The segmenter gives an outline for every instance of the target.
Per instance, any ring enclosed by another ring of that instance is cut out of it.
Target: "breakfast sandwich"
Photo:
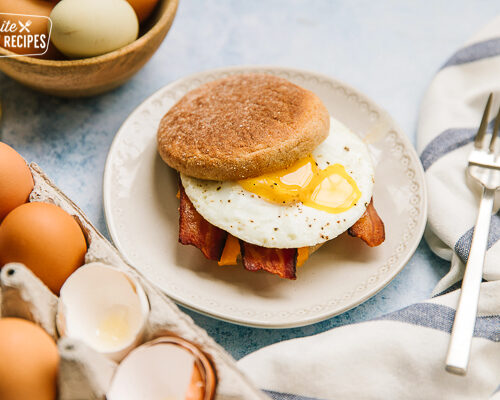
[[[284,278],[296,279],[296,266],[301,266],[321,245],[346,231],[372,247],[380,245],[385,239],[384,226],[373,205],[374,170],[368,148],[362,140],[337,120],[331,118],[324,104],[315,94],[279,77],[265,74],[240,74],[207,83],[189,92],[167,112],[161,121],[157,136],[159,154],[168,165],[179,172],[179,242],[199,248],[205,257],[222,265],[236,265],[240,261],[248,271],[264,270]]]

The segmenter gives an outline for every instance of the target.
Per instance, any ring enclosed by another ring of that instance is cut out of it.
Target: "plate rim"
[[[113,243],[121,254],[135,270],[144,275],[131,261],[122,250],[111,212],[110,197],[111,156],[118,142],[120,133],[136,113],[143,107],[145,103],[157,97],[160,93],[165,92],[184,81],[189,81],[204,75],[239,71],[246,72],[251,70],[272,72],[278,70],[290,73],[296,73],[315,77],[338,84],[354,93],[365,102],[373,106],[389,121],[399,140],[403,142],[411,157],[417,160],[415,172],[418,180],[421,184],[422,202],[422,207],[415,233],[415,240],[395,266],[392,273],[386,276],[380,284],[366,291],[357,301],[348,303],[333,312],[326,311],[307,318],[298,318],[294,321],[286,322],[258,321],[258,319],[247,320],[243,317],[229,316],[225,315],[223,311],[208,311],[181,299],[174,294],[168,293],[146,277],[146,279],[175,302],[185,308],[203,315],[223,321],[242,326],[266,329],[284,329],[308,326],[325,320],[341,314],[365,302],[386,287],[402,270],[413,256],[421,241],[426,225],[428,210],[428,195],[424,171],[416,150],[408,137],[385,109],[362,92],[340,80],[319,72],[297,68],[272,65],[251,64],[222,67],[199,71],[179,78],[163,86],[141,101],[130,113],[120,126],[115,135],[109,148],[104,167],[102,188],[103,198],[103,208],[106,226]]]

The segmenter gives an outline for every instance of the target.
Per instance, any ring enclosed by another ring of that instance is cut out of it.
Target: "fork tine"
[[[498,132],[500,127],[500,107],[496,116],[494,126],[490,143],[489,148],[490,152],[495,152],[495,144],[498,136]]]
[[[493,93],[490,93],[487,102],[483,115],[480,126],[476,135],[474,144],[477,149],[481,149],[483,140],[487,129],[489,113],[490,110]]]

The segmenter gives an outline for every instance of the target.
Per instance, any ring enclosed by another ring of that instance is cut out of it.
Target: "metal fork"
[[[496,189],[500,189],[500,161],[495,146],[500,125],[500,109],[497,115],[489,145],[484,145],[492,99],[492,94],[490,94],[483,115],[480,126],[475,138],[473,150],[469,157],[467,170],[470,176],[482,185],[482,196],[466,267],[459,301],[452,330],[446,362],[446,370],[454,374],[465,375],[468,367],[470,354],[471,342],[475,326],[481,281],[482,281],[483,265],[487,248],[491,217]]]

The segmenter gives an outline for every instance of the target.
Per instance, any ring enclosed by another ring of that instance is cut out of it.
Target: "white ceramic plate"
[[[383,110],[363,95],[346,85],[323,75],[289,68],[265,67],[232,67],[204,72],[178,80],[158,91],[141,104],[124,123],[116,135],[107,159],[104,178],[104,208],[109,231],[115,244],[129,262],[178,303],[213,317],[240,324],[258,327],[281,328],[307,325],[341,313],[367,300],[391,281],[413,254],[422,236],[426,219],[426,191],[421,164],[410,142]],[[376,162],[374,203],[386,226],[386,242],[377,248],[370,248],[361,241],[344,234],[324,246],[310,258],[306,264],[298,269],[296,281],[284,280],[265,272],[249,272],[240,267],[219,267],[215,262],[205,260],[198,249],[178,244],[178,209],[176,173],[163,162],[156,151],[156,132],[160,120],[167,110],[188,91],[206,82],[229,75],[251,71],[278,75],[314,92],[322,99],[332,115],[366,140]]]

